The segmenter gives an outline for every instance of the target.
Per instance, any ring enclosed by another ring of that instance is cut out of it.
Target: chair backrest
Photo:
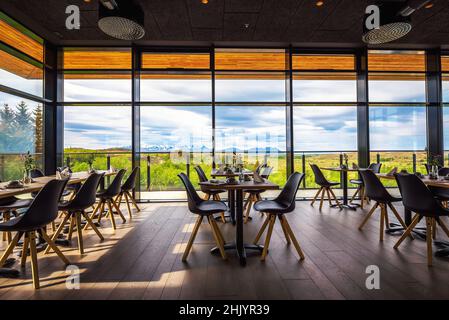
[[[17,219],[21,219],[14,225],[18,228],[31,230],[35,228],[38,229],[50,223],[56,219],[58,214],[58,204],[64,189],[68,181],[69,180],[56,180],[56,179],[48,182],[37,195],[25,213]]]
[[[121,191],[121,182],[126,171],[125,169],[120,169],[109,186],[106,191],[106,194],[110,196],[114,196],[118,195]]]
[[[36,169],[31,170],[30,173],[31,178],[35,178],[44,177],[44,174],[42,170],[36,168]]]
[[[313,171],[315,178],[315,183],[321,186],[321,185],[325,185],[329,183],[327,179],[324,176],[321,170],[318,166],[314,164],[310,164],[311,167]]]
[[[195,213],[197,212],[197,208],[200,203],[205,201],[200,198],[191,182],[190,181],[186,174],[182,173],[181,173],[177,175],[181,180],[185,187],[187,194],[188,202],[188,206],[190,211]]]
[[[260,169],[260,173],[259,173],[261,177],[265,179],[269,179],[270,176],[273,170],[273,167],[266,166]]]
[[[121,188],[123,190],[130,191],[134,189],[136,184],[137,175],[140,169],[139,167],[135,167],[127,179],[123,184]]]
[[[208,179],[205,173],[201,167],[201,166],[198,165],[193,168],[196,170],[196,171],[199,178],[199,181],[202,182],[207,182],[208,180]]]
[[[402,196],[404,206],[409,210],[423,215],[429,215],[433,216],[436,212],[441,211],[441,206],[438,201],[434,198],[432,193],[427,187],[421,180],[420,178],[413,174],[396,174],[395,177],[400,191]]]
[[[365,190],[365,194],[367,197],[376,201],[386,201],[391,197],[387,190],[384,186],[380,180],[372,170],[358,170],[361,176],[364,184]]]
[[[290,176],[285,185],[283,189],[279,195],[274,201],[278,202],[287,207],[285,213],[293,211],[295,209],[296,199],[296,195],[299,187],[301,183],[305,176],[305,174],[296,172]]]
[[[368,168],[368,169],[372,170],[375,174],[381,173],[380,172],[382,166],[382,163],[371,163]]]
[[[70,201],[70,207],[80,209],[84,209],[89,207],[95,204],[96,200],[96,195],[97,189],[104,174],[92,173],[86,180],[82,185],[76,194],[72,201]]]
[[[449,174],[449,168],[445,167],[443,167],[439,169],[438,175],[441,176],[445,176]]]

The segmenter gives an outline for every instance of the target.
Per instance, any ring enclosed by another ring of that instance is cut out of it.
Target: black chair
[[[397,174],[395,175],[402,197],[404,206],[406,209],[416,213],[407,229],[395,245],[394,248],[397,249],[406,237],[411,235],[414,228],[424,217],[426,221],[427,258],[428,267],[432,265],[432,240],[435,236],[437,222],[449,238],[449,230],[440,217],[449,216],[449,209],[442,207],[441,203],[436,199],[426,185],[422,182],[420,178],[415,175],[407,174]]]
[[[372,170],[358,170],[362,178],[366,196],[375,202],[375,203],[360,225],[358,230],[362,230],[377,208],[380,207],[380,241],[384,241],[385,225],[389,230],[390,226],[388,212],[389,207],[398,221],[404,229],[408,228],[394,206],[393,203],[401,201],[403,199],[395,197],[390,194],[376,175]]]
[[[254,241],[256,245],[268,225],[268,229],[262,254],[261,260],[264,261],[268,252],[271,237],[276,220],[278,216],[287,242],[289,245],[291,239],[300,257],[300,260],[304,260],[304,255],[300,246],[284,214],[294,211],[296,203],[296,194],[301,183],[304,178],[305,174],[294,172],[289,178],[283,189],[277,198],[273,200],[266,200],[257,202],[254,206],[255,210],[265,213],[267,217],[263,224]]]
[[[68,237],[71,241],[74,226],[76,227],[79,253],[84,255],[83,234],[82,236],[83,228],[81,218],[83,217],[88,225],[92,228],[101,240],[104,240],[103,236],[92,221],[85,212],[86,209],[94,205],[96,201],[96,192],[102,178],[103,178],[103,174],[92,173],[87,179],[76,194],[73,199],[66,202],[61,203],[58,208],[61,211],[65,214],[63,219],[55,233],[52,236],[52,240],[55,241],[63,230],[64,227],[70,218],[70,225]],[[44,253],[48,253],[51,248],[47,247]]]
[[[360,206],[363,210],[365,201],[368,203],[369,201],[365,193],[363,181],[362,179],[354,179],[350,180],[351,185],[352,184],[357,185],[357,189],[355,193],[353,195],[350,201],[351,204],[355,199],[357,195],[359,195],[361,200],[360,201]],[[376,174],[379,174],[381,169],[382,165],[381,163],[371,163],[368,168]]]
[[[117,203],[120,207],[123,196],[125,197],[125,199],[127,206],[128,213],[130,218],[132,218],[132,213],[130,205],[130,201],[131,201],[133,205],[139,213],[141,211],[136,202],[132,194],[132,192],[135,188],[137,177],[137,175],[140,169],[139,167],[135,167],[127,179],[123,184],[121,187],[121,190],[119,195],[117,199]]]
[[[2,222],[6,222],[10,220],[12,216],[18,216],[19,210],[27,208],[30,206],[33,200],[31,199],[20,199],[12,196],[6,198],[0,199],[0,213],[2,217]],[[8,245],[11,242],[12,238],[11,232],[3,232],[3,241],[8,241]]]
[[[220,201],[205,200],[201,199],[189,179],[183,172],[178,175],[184,185],[187,193],[188,203],[188,207],[191,212],[198,215],[196,222],[186,248],[181,261],[186,261],[200,226],[205,216],[206,217],[211,227],[212,233],[218,248],[223,259],[227,259],[224,247],[225,242],[218,226],[213,216],[214,214],[226,212],[228,208],[226,204]]]
[[[244,223],[247,223],[250,218],[250,214],[251,208],[257,201],[261,201],[262,200],[261,195],[266,190],[261,190],[253,189],[255,190],[247,189],[249,190],[244,190],[244,192],[249,194],[244,207],[246,210]],[[273,170],[273,168],[268,166],[262,166],[259,171],[259,175],[264,179],[268,180]]]
[[[226,192],[226,190],[208,190],[204,188],[204,187],[200,185],[201,190],[205,195],[205,200],[210,200],[211,196],[213,200],[217,201],[221,201],[221,198],[219,194],[222,193]],[[201,166],[198,165],[193,168],[196,170],[200,182],[205,182],[209,181],[208,177],[207,176],[201,167]],[[221,217],[223,223],[226,223],[225,214],[223,213],[222,212]]]
[[[115,208],[116,212],[122,219],[125,224],[126,220],[121,211],[118,205],[116,204],[115,199],[121,192],[121,182],[126,171],[125,169],[118,170],[118,172],[112,182],[106,190],[100,190],[96,195],[99,201],[92,214],[90,218],[94,219],[98,211],[97,221],[100,223],[104,213],[105,206],[107,205],[108,208],[107,213],[111,221],[112,226],[115,231],[116,225],[113,208]],[[85,229],[89,228],[89,224],[86,224],[84,228]]]
[[[30,253],[32,269],[32,274],[34,289],[40,288],[38,272],[36,240],[36,232],[40,235],[55,252],[62,261],[68,266],[69,262],[61,252],[47,234],[45,230],[46,225],[55,220],[58,214],[58,203],[61,197],[63,191],[67,183],[67,180],[51,180],[45,185],[35,198],[26,212],[17,218],[0,224],[0,231],[7,232],[17,232],[15,236],[0,259],[0,267],[3,266],[9,256],[23,235],[25,235],[22,249],[21,262],[22,267],[25,267],[27,257],[28,247]]]
[[[37,168],[30,170],[30,175],[32,179],[43,177],[45,176],[44,172],[41,170]],[[70,188],[70,186],[69,184],[63,192],[62,197],[65,197],[71,194],[74,190],[74,188]],[[35,197],[36,196],[38,192],[33,192],[31,197]]]
[[[448,205],[449,199],[449,189],[440,187],[430,186],[429,187],[429,188],[432,193],[438,200],[442,202],[445,207],[449,206]],[[438,175],[441,176],[445,176],[449,174],[449,168],[448,168],[443,167],[439,169]]]
[[[311,205],[313,206],[321,192],[320,208],[319,206],[320,211],[322,208],[325,195],[326,193],[329,203],[329,205],[332,206],[332,202],[331,197],[335,200],[338,207],[342,209],[341,205],[334,193],[332,187],[341,184],[338,182],[332,182],[327,180],[318,166],[314,164],[310,164],[314,174],[315,178],[315,183],[321,187],[313,199]]]

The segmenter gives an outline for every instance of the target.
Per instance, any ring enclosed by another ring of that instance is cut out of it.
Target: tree
[[[31,113],[28,110],[28,106],[25,101],[21,101],[16,107],[15,117],[14,121],[15,125],[15,135],[16,139],[15,152],[20,152],[20,153],[29,151],[34,152],[34,126],[33,124],[34,120]]]
[[[14,111],[10,108],[8,104],[5,103],[0,111],[0,147],[2,152],[11,152],[14,147],[15,143],[14,134],[14,125],[15,115]]]
[[[35,123],[35,152],[38,154],[42,154],[44,146],[43,145],[43,110],[41,105],[38,105],[34,111]]]
[[[31,115],[28,111],[28,107],[26,103],[22,100],[17,106],[17,110],[15,114],[15,121],[19,129],[29,129],[30,125],[31,125],[32,119]]]

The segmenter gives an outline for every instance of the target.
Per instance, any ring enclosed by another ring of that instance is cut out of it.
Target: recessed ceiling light
[[[90,0],[84,0],[84,2],[89,3],[92,1]]]
[[[324,1],[317,1],[316,4],[317,7],[320,7],[324,5]]]
[[[430,9],[434,7],[434,3],[430,2],[432,3],[429,3],[426,5],[425,6],[426,9]]]
[[[201,0],[202,4],[208,4],[209,0]]]

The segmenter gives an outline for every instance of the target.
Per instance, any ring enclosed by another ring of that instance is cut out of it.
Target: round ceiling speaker
[[[402,3],[390,2],[382,2],[378,4],[380,11],[380,23],[379,28],[370,30],[366,28],[365,22],[368,17],[368,14],[365,18],[363,23],[364,29],[362,39],[365,43],[374,45],[388,43],[400,39],[409,33],[412,29],[411,20],[409,16],[404,16],[399,13],[403,5]]]
[[[129,0],[115,0],[117,7],[111,10],[112,9],[106,8],[100,1],[99,8],[99,15],[98,26],[104,33],[116,39],[132,41],[133,40],[138,40],[144,37],[145,33],[144,24],[144,14],[140,6]]]

